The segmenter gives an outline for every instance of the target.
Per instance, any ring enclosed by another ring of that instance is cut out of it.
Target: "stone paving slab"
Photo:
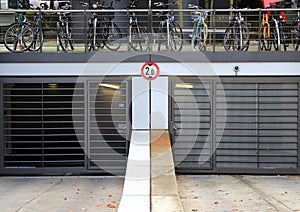
[[[123,179],[116,177],[77,177],[0,177],[0,211],[3,212],[79,212],[87,211],[98,212],[109,212],[116,211],[121,197],[123,185]]]
[[[151,133],[151,211],[154,212],[166,211],[171,212],[182,212],[183,210],[178,194],[176,178],[172,153],[171,149],[171,145],[169,136],[168,131],[164,130],[152,130]]]
[[[177,179],[179,194],[184,210],[185,211],[204,211],[253,211],[257,212],[274,211],[286,212],[293,211],[300,211],[300,176],[262,176],[240,175],[195,175],[191,176],[185,175],[178,175]]]

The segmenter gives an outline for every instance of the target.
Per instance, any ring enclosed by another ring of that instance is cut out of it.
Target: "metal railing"
[[[57,52],[56,26],[59,12],[67,12],[72,22],[72,32],[74,40],[74,50],[68,52],[89,52],[87,37],[88,23],[89,17],[91,13],[97,13],[106,16],[110,14],[114,16],[113,22],[117,24],[121,31],[122,36],[121,41],[121,47],[117,50],[124,52],[133,51],[128,43],[128,32],[129,12],[136,12],[139,22],[146,28],[150,41],[150,47],[146,51],[154,52],[158,52],[159,35],[158,37],[159,19],[157,14],[163,11],[167,12],[172,10],[145,9],[129,10],[123,9],[121,10],[42,10],[44,22],[43,26],[44,34],[44,39],[43,48],[38,52]],[[218,52],[225,51],[224,46],[224,36],[226,28],[228,28],[231,17],[234,11],[240,11],[249,29],[249,46],[248,51],[263,51],[260,46],[262,39],[262,35],[260,31],[260,26],[263,14],[268,11],[272,11],[272,13],[278,13],[283,10],[286,16],[287,22],[285,26],[285,38],[288,45],[287,51],[295,51],[292,44],[292,35],[294,22],[300,9],[290,9],[222,9],[206,10],[208,15],[205,21],[208,27],[208,35],[205,47],[202,51]],[[183,47],[181,51],[193,51],[191,44],[191,35],[193,31],[193,22],[191,13],[197,10],[187,9],[179,10],[173,8],[176,22],[181,26],[183,34]],[[4,45],[3,41],[5,32],[20,12],[26,13],[26,18],[28,22],[32,21],[37,10],[0,10],[0,52],[8,52]],[[112,51],[104,47],[96,50],[98,51]],[[170,48],[160,48],[160,51],[171,51]]]

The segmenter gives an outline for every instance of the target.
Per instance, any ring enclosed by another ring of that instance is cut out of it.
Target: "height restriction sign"
[[[159,76],[160,70],[157,64],[153,62],[147,62],[145,63],[144,63],[141,69],[141,72],[144,79],[149,80],[154,80]]]

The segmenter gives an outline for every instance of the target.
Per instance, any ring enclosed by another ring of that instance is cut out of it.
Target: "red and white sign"
[[[144,64],[143,65],[141,69],[141,73],[144,79],[151,81],[156,79],[159,76],[160,72],[159,66],[156,63],[152,62],[147,62]]]

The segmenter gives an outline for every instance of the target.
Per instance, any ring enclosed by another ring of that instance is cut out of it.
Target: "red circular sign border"
[[[144,79],[151,81],[155,80],[159,76],[160,72],[159,66],[154,62],[147,62],[145,63],[144,63],[141,69],[141,72]],[[155,66],[157,70],[157,75],[156,73],[155,77],[151,78],[147,78],[144,73],[143,71],[146,66],[150,64]]]

